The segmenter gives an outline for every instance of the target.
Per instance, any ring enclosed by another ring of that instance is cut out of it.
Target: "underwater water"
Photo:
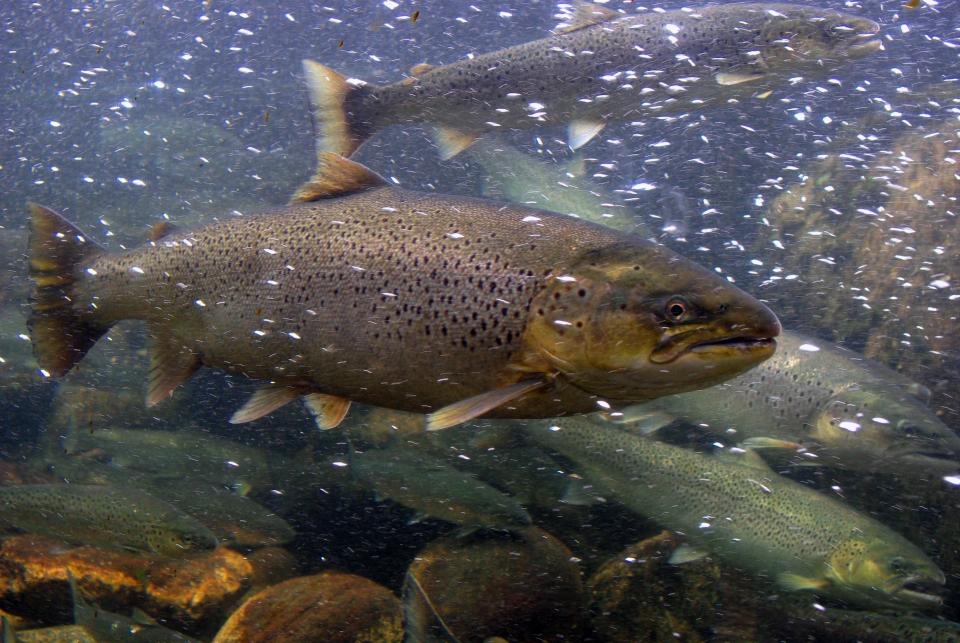
[[[11,2],[0,9],[3,48],[0,168],[0,616],[10,641],[960,641],[960,114],[960,4],[955,0],[687,5],[612,1],[596,5],[531,2],[103,2]]]

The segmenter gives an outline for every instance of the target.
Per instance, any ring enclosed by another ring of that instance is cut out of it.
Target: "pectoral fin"
[[[560,27],[554,30],[557,34],[564,34],[569,33],[614,19],[622,15],[607,7],[597,4],[586,2],[576,2],[574,8],[574,12],[565,26]]]
[[[350,408],[350,400],[337,396],[319,393],[310,393],[304,396],[304,404],[313,416],[318,428],[325,430],[336,428],[344,419]]]
[[[735,73],[721,72],[716,74],[715,79],[718,84],[722,86],[729,86],[762,80],[765,76],[764,74],[750,73]]]
[[[232,424],[241,424],[259,419],[288,404],[305,393],[304,389],[300,387],[269,384],[258,388],[245,404],[233,414],[229,421]]]
[[[568,146],[573,150],[577,150],[595,137],[605,126],[604,121],[582,120],[575,120],[568,124]]]
[[[478,133],[458,130],[454,128],[440,126],[436,128],[434,136],[435,142],[440,151],[441,160],[448,160],[468,148],[480,137]]]
[[[698,549],[684,543],[674,550],[668,561],[671,565],[680,565],[698,561],[708,556],[708,552]]]
[[[185,346],[164,328],[152,324],[147,327],[152,340],[150,351],[151,362],[148,385],[147,406],[153,406],[172,395],[174,389],[187,380],[198,370],[201,364],[200,357]]]
[[[746,449],[783,449],[797,451],[805,449],[801,444],[795,442],[769,437],[753,437],[745,440],[740,445]]]
[[[546,386],[546,382],[542,380],[525,380],[506,387],[486,392],[460,401],[442,408],[432,413],[427,416],[427,431],[435,431],[451,427],[478,417],[488,412],[522,396],[529,392]]]
[[[782,573],[777,578],[777,582],[780,586],[789,591],[819,590],[826,588],[829,584],[826,580],[806,577],[795,574],[787,573]]]

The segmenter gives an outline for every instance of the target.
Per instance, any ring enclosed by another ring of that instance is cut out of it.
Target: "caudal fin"
[[[347,78],[333,70],[317,62],[305,59],[302,63],[309,92],[317,133],[317,152],[333,152],[345,157],[351,156],[373,132],[374,126],[361,111],[364,95],[370,92],[370,88],[362,81]]]
[[[30,274],[34,284],[31,301],[32,309],[28,323],[36,357],[40,367],[55,377],[65,375],[109,328],[93,322],[89,314],[75,308],[74,286],[82,276],[82,268],[105,250],[57,213],[41,205],[29,202],[30,222],[29,253],[30,257]]]

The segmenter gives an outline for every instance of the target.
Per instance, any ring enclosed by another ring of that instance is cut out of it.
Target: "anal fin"
[[[568,126],[568,146],[573,150],[577,150],[595,137],[605,127],[605,123],[601,121],[581,119],[570,122]]]
[[[675,549],[668,560],[671,565],[680,565],[698,561],[708,556],[708,553],[684,543]]]
[[[762,80],[765,76],[764,74],[754,73],[742,73],[720,72],[715,75],[715,79],[718,84],[722,86],[729,86]]]
[[[479,137],[478,133],[458,130],[450,127],[440,126],[436,128],[434,138],[436,144],[440,151],[441,160],[449,160],[471,146]]]
[[[304,396],[304,404],[313,416],[318,428],[325,430],[336,428],[342,422],[349,410],[351,403],[348,399],[332,395],[313,392]]]
[[[151,361],[147,397],[147,406],[152,406],[169,397],[178,386],[190,378],[201,366],[201,357],[192,351],[164,328],[159,327],[155,324],[149,324],[148,329],[151,339],[150,357]]]
[[[819,579],[811,578],[789,573],[782,573],[777,578],[777,582],[780,586],[789,591],[793,591],[816,590],[823,589],[829,585],[827,581]]]
[[[305,390],[301,387],[272,384],[268,384],[258,388],[245,404],[233,414],[229,421],[233,424],[241,424],[259,419],[286,405],[304,394]]]
[[[427,431],[435,431],[445,429],[481,416],[486,413],[524,395],[529,392],[546,386],[546,382],[542,380],[526,380],[498,389],[488,391],[444,407],[432,413],[427,416]]]

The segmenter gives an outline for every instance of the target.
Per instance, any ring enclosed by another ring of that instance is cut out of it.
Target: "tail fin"
[[[54,211],[34,203],[28,203],[31,220],[31,231],[29,240],[30,272],[34,285],[31,302],[32,308],[28,323],[36,357],[41,368],[55,377],[65,375],[109,328],[91,322],[88,315],[74,308],[73,286],[82,276],[80,268],[105,251],[102,247],[90,240],[78,229]]]
[[[314,61],[305,59],[303,65],[315,122],[318,131],[317,142],[317,152],[333,152],[345,157],[351,156],[374,131],[373,124],[366,121],[355,111],[364,95],[370,92],[370,88],[361,81],[350,80],[333,70]]]

